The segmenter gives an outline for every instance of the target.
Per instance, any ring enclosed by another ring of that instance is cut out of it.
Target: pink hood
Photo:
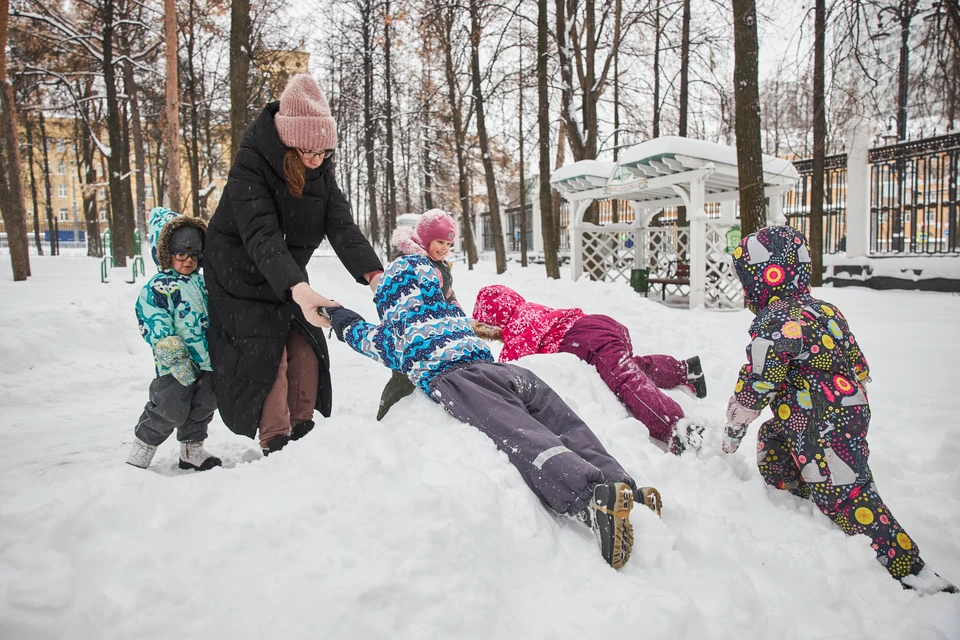
[[[499,361],[508,361],[536,353],[554,353],[558,351],[561,340],[573,324],[585,315],[581,308],[556,309],[526,301],[519,293],[503,285],[491,285],[481,289],[477,297],[472,318],[481,323],[501,328],[504,345],[499,357]]]

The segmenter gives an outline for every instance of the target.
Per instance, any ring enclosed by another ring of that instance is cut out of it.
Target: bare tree
[[[479,60],[479,50],[482,30],[478,0],[469,0],[470,20],[471,70],[473,93],[482,163],[484,170],[496,263],[497,274],[505,272],[507,268],[497,188],[486,123],[484,108],[484,99]]]
[[[6,44],[8,40],[9,13],[9,0],[0,0],[0,41],[3,45],[0,55],[0,103],[2,107],[0,114],[0,127],[2,127],[2,141],[0,163],[0,208],[7,232],[14,281],[22,281],[31,275],[26,224],[26,214],[23,202],[21,169],[13,88],[8,78]]]
[[[390,1],[386,0],[384,8],[384,77],[385,87],[386,169],[385,173],[386,183],[385,239],[388,256],[390,251],[391,234],[396,226],[397,208],[394,146],[393,113],[393,73],[391,55],[391,30],[393,19],[390,8]]]
[[[811,285],[816,286],[822,285],[824,180],[825,162],[826,121],[825,88],[825,51],[826,13],[825,0],[815,0],[815,32],[813,88],[813,109],[814,113],[813,126],[813,154],[811,184],[810,231],[808,239],[811,251],[812,264]]]
[[[169,209],[180,212],[182,205],[180,171],[179,106],[180,101],[178,75],[178,28],[176,6],[176,0],[165,0],[165,14],[164,18],[166,53],[166,118],[167,176]]]
[[[759,48],[757,33],[755,0],[732,0],[734,20],[734,84],[738,169],[739,176],[741,229],[744,236],[755,232],[766,225],[766,206],[764,197],[759,96],[758,66]]]
[[[248,77],[250,65],[250,47],[251,33],[250,0],[231,0],[230,61],[230,128],[231,138],[230,159],[231,165],[235,158],[244,132],[249,120],[249,94]]]
[[[539,202],[541,217],[541,230],[544,247],[544,255],[547,277],[559,279],[558,240],[553,228],[559,224],[553,218],[553,206],[550,182],[550,126],[549,113],[547,37],[548,29],[547,0],[538,0],[537,39],[537,64],[539,151]]]

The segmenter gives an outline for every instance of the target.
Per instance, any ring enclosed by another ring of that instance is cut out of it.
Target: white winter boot
[[[222,465],[221,459],[205,451],[202,441],[198,442],[180,442],[180,453],[179,468],[187,470],[196,470],[203,471]]]
[[[135,437],[131,450],[126,461],[127,464],[144,469],[150,465],[157,450],[157,446],[149,445]]]

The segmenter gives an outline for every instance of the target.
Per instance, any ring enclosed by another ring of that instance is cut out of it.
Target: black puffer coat
[[[317,170],[307,169],[305,191],[299,199],[291,195],[284,180],[283,159],[287,149],[280,139],[273,120],[280,103],[269,103],[259,117],[246,131],[221,200],[209,224],[204,255],[204,274],[208,288],[210,324],[208,337],[218,406],[223,422],[235,433],[254,438],[259,427],[263,404],[275,380],[287,335],[293,327],[312,345],[321,363],[317,409],[325,416],[331,415],[332,397],[328,355],[322,331],[306,322],[288,290],[295,284],[307,281],[306,265],[323,239],[327,238],[344,266],[359,283],[366,285],[364,274],[383,269],[381,262],[352,219],[349,205],[336,183],[331,161],[324,162]],[[323,285],[314,288],[326,294]]]

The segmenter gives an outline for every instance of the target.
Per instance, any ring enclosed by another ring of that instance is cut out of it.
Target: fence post
[[[870,234],[870,170],[868,156],[871,132],[864,124],[855,122],[848,132],[847,173],[846,206],[846,252],[849,257],[862,257],[868,255]]]

